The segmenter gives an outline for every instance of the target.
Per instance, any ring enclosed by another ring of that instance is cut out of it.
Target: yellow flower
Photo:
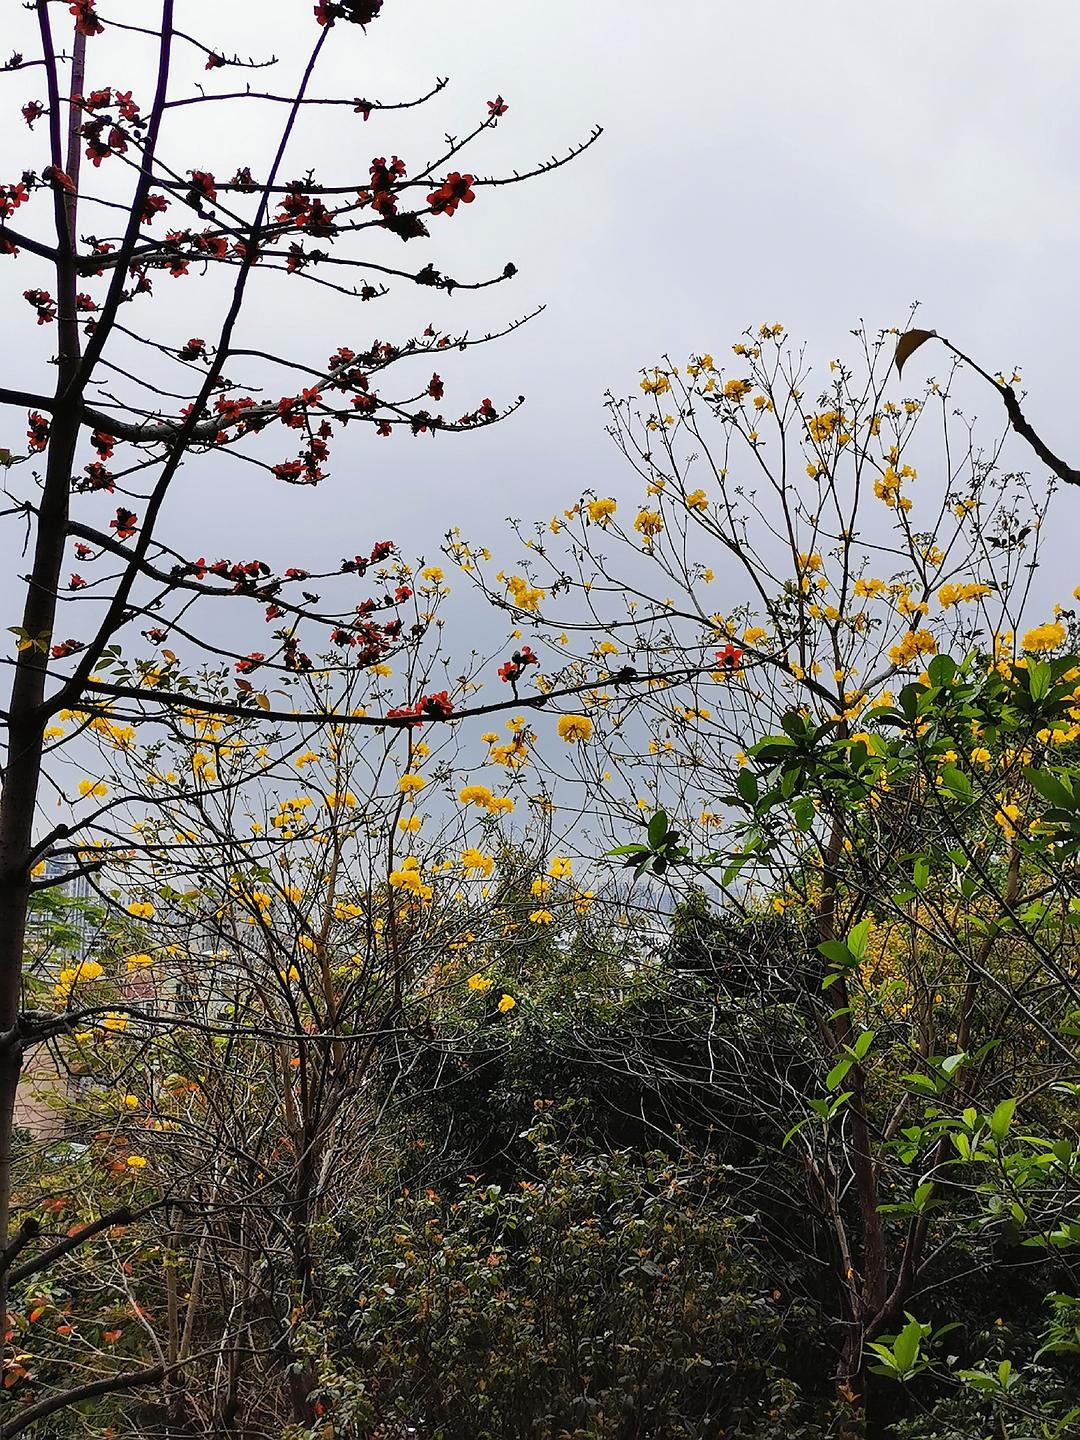
[[[1023,636],[1022,647],[1025,651],[1032,653],[1043,653],[1058,649],[1066,640],[1066,631],[1059,622],[1047,622],[1030,630]]]
[[[108,1031],[120,1033],[127,1029],[128,1022],[127,1017],[111,1012],[103,1018],[102,1027]]]
[[[509,994],[503,994],[499,1000],[497,1008],[502,1013],[506,1013],[515,1008],[516,1002]]]
[[[423,817],[414,815],[413,816],[400,818],[398,822],[398,828],[403,831],[409,833],[416,833],[420,829],[423,822]]]
[[[743,644],[750,646],[756,646],[767,637],[767,631],[764,627],[756,626],[747,628],[744,632],[743,637]]]
[[[592,739],[593,725],[591,719],[582,715],[564,715],[559,717],[557,724],[558,737],[568,744]]]
[[[664,521],[659,512],[642,509],[634,520],[634,529],[643,535],[645,545],[650,544],[653,538],[664,530]]]
[[[441,567],[435,566],[431,566],[424,568],[421,572],[421,578],[425,580],[436,584],[442,581],[444,577],[444,573]]]
[[[886,588],[885,581],[872,577],[868,579],[857,579],[854,586],[855,597],[868,598],[876,596],[884,592]]]
[[[97,782],[86,779],[79,781],[79,793],[82,798],[99,798],[105,796],[108,792],[108,787],[102,782]]]
[[[424,789],[427,782],[423,777],[417,774],[404,774],[399,778],[398,787],[399,792],[406,795],[412,795],[418,793]]]
[[[706,493],[704,489],[699,488],[688,494],[685,502],[688,509],[695,510],[705,510],[708,506],[708,501]]]
[[[947,609],[956,604],[979,599],[991,593],[990,587],[982,583],[968,582],[970,583],[946,584],[939,589],[937,597],[943,609]]]
[[[481,784],[471,784],[462,788],[458,797],[461,804],[466,806],[472,804],[486,808],[490,807],[494,797],[489,787]]]
[[[333,810],[340,808],[353,808],[357,803],[355,795],[349,790],[341,793],[333,792],[326,796],[326,804],[328,809]]]
[[[544,877],[536,877],[531,883],[531,893],[534,898],[543,898],[551,891],[551,880]]]
[[[571,878],[572,872],[572,863],[569,857],[556,855],[552,857],[549,868],[549,875],[555,879]]]
[[[907,631],[897,645],[890,648],[889,653],[890,661],[896,666],[912,663],[920,654],[934,654],[937,648],[936,641],[930,632],[925,630]]]
[[[469,989],[479,994],[485,994],[492,986],[494,981],[477,973],[468,978],[467,983]]]
[[[152,966],[154,963],[153,957],[145,953],[137,953],[128,956],[126,960],[126,965],[129,972],[132,972]]]
[[[474,847],[469,847],[461,853],[461,863],[464,869],[469,872],[475,871],[486,877],[490,876],[494,867],[494,860],[492,856],[484,854]]]
[[[591,522],[604,526],[616,514],[617,503],[614,498],[599,498],[588,502],[588,514]]]
[[[553,919],[552,912],[546,909],[537,909],[530,913],[528,918],[532,924],[543,925],[550,924]]]
[[[835,410],[826,412],[810,418],[807,422],[808,432],[815,443],[821,444],[830,438],[842,418],[841,414]]]
[[[128,904],[127,909],[128,913],[134,917],[140,919],[152,919],[155,913],[154,907],[152,903],[145,901],[133,901]]]
[[[537,611],[540,602],[544,597],[544,590],[531,587],[521,576],[513,575],[506,580],[507,589],[515,605],[520,609],[527,611]]]
[[[995,823],[1001,828],[1005,839],[1010,840],[1016,835],[1015,827],[1020,818],[1020,811],[1018,805],[1008,801],[1004,795],[997,796],[999,807],[994,816]]]
[[[658,369],[654,369],[652,377],[646,376],[640,381],[640,387],[646,394],[662,394],[671,389],[670,382],[665,374]]]
[[[728,381],[723,387],[724,398],[735,403],[740,403],[751,390],[753,386],[749,380],[736,378]]]
[[[137,1109],[139,1105],[139,1101],[137,1097],[131,1094],[127,1094],[122,1097],[122,1103],[125,1108],[132,1109]]]
[[[508,796],[495,796],[487,807],[488,811],[493,814],[509,813],[513,811],[515,804],[514,800]]]
[[[147,1164],[147,1159],[141,1155],[135,1154],[129,1154],[126,1160],[127,1167],[138,1169],[144,1168]]]

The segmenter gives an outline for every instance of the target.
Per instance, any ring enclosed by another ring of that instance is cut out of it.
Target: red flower
[[[132,100],[132,92],[123,92],[117,91],[115,97],[121,118],[128,121],[133,121],[139,118],[138,104]]]
[[[61,659],[71,655],[85,648],[84,643],[73,639],[69,639],[65,641],[53,646],[50,653],[53,659]]]
[[[205,69],[209,71],[215,68],[220,68],[225,66],[227,62],[224,57],[218,54],[211,52],[206,62]]]
[[[496,120],[507,112],[508,106],[503,100],[501,94],[494,99],[487,102],[489,113],[489,119]]]
[[[23,291],[23,298],[34,307],[37,313],[38,326],[53,322],[56,317],[56,311],[55,304],[49,292],[38,290]]]
[[[38,412],[33,411],[28,414],[28,426],[27,435],[30,451],[42,452],[47,446],[50,432],[50,421]]]
[[[35,121],[41,117],[45,112],[44,106],[39,102],[34,101],[26,103],[22,108],[22,114],[28,126],[32,128]]]
[[[417,707],[419,712],[427,718],[438,719],[448,719],[453,713],[453,705],[449,698],[447,690],[443,690],[421,698]]]
[[[540,663],[538,658],[527,644],[513,653],[510,660],[500,667],[498,673],[501,680],[505,683],[515,684],[529,665]]]
[[[92,434],[91,442],[102,460],[107,460],[112,457],[116,441],[114,437],[99,429],[95,429]]]
[[[205,357],[206,353],[205,343],[203,339],[196,337],[188,340],[178,353],[180,358],[184,360],[192,360]]]
[[[164,195],[152,194],[147,196],[143,206],[140,218],[141,224],[150,224],[157,214],[164,212],[169,207],[170,201]]]
[[[87,583],[80,575],[74,573],[70,576],[69,583],[69,589],[74,590],[85,588]]]
[[[440,377],[436,372],[432,377],[427,389],[427,394],[436,400],[442,400],[444,393],[444,386]]]
[[[262,652],[252,652],[247,658],[237,662],[235,667],[237,672],[243,674],[250,673],[258,667],[266,658]]]
[[[191,171],[192,180],[188,200],[198,208],[198,201],[203,198],[212,203],[216,201],[217,195],[215,177],[211,172]]]
[[[429,194],[427,199],[433,213],[452,215],[460,203],[471,203],[475,198],[472,186],[476,177],[458,172],[451,172],[439,188]]]
[[[80,491],[112,491],[114,487],[112,474],[101,461],[89,463],[84,467],[87,479],[76,483],[75,488]]]
[[[77,542],[74,547],[77,558],[81,560],[85,560],[91,556],[92,550],[90,546],[80,542]]]
[[[28,193],[24,182],[6,186],[0,186],[0,219],[7,218],[20,206],[28,200]]]
[[[102,33],[104,28],[101,21],[94,12],[95,0],[75,0],[69,8],[69,12],[75,19],[75,27],[77,32],[89,38]]]
[[[739,667],[743,654],[742,650],[729,642],[723,649],[716,652],[715,658],[723,668],[733,671]]]
[[[110,528],[115,528],[117,539],[124,541],[136,533],[138,516],[120,506],[117,511],[116,516],[109,522]]]

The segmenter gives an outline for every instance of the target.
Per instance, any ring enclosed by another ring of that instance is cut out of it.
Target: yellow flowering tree
[[[905,1314],[932,1301],[946,1253],[978,1264],[979,1242],[1003,1205],[1032,1245],[1062,1245],[1077,1129],[1048,1096],[1075,1073],[1076,950],[1070,885],[1080,693],[1076,613],[1068,605],[1035,615],[1030,593],[1049,493],[1015,468],[1001,438],[980,449],[957,405],[957,369],[910,394],[895,370],[896,332],[857,337],[858,360],[832,362],[820,380],[780,326],[766,325],[737,341],[727,370],[706,354],[646,372],[640,402],[611,400],[611,435],[644,488],[637,511],[584,496],[551,524],[520,531],[531,585],[549,597],[533,616],[522,615],[552,693],[589,681],[590,742],[564,751],[587,799],[566,789],[566,765],[550,754],[557,810],[583,806],[578,845],[608,851],[641,877],[640,924],[663,904],[656,891],[694,879],[712,889],[725,932],[725,969],[708,971],[740,1025],[723,1062],[710,1058],[708,1078],[736,1107],[750,1106],[780,1168],[800,1172],[827,1239],[820,1248],[837,1325],[837,1398],[856,1430],[864,1424],[869,1365],[906,1380],[926,1362],[931,1330],[904,1333]],[[966,1158],[998,1208],[982,1212],[950,1180]],[[1041,1144],[1065,1156],[1053,1187],[1037,1194]],[[497,604],[501,596],[478,565],[471,572]],[[1012,1128],[1022,1103],[1031,1143]],[[572,717],[563,716],[557,733],[574,740]],[[759,949],[758,933],[773,933],[776,950]],[[1007,1055],[1026,1055],[1019,1081]]]

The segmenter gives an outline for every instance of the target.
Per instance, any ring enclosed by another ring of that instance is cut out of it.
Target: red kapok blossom
[[[28,414],[28,426],[27,435],[30,451],[42,452],[47,446],[50,432],[50,421],[38,412],[33,411]]]
[[[124,541],[136,533],[138,517],[132,512],[120,507],[117,511],[116,516],[108,523],[116,532],[117,539]]]
[[[5,186],[0,185],[0,219],[7,218],[22,204],[28,200],[28,193],[24,182]]]
[[[729,642],[723,649],[716,652],[715,658],[723,668],[733,671],[739,667],[743,654],[743,650]]]
[[[55,304],[49,292],[35,289],[23,292],[23,298],[36,310],[38,326],[53,322],[56,318],[56,311]]]
[[[77,32],[89,38],[102,33],[104,28],[101,21],[94,11],[95,0],[75,0],[69,8],[69,12],[75,19],[75,27]]]
[[[502,96],[500,95],[493,100],[488,100],[489,119],[496,120],[507,112],[508,106],[503,100]]]
[[[461,203],[471,203],[475,198],[472,186],[476,177],[470,174],[463,174],[459,172],[451,172],[439,188],[429,194],[427,199],[433,213],[452,215]]]

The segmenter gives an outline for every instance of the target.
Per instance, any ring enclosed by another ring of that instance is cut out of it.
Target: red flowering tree
[[[294,130],[305,111],[341,115],[358,138],[373,114],[422,105],[444,87],[406,101],[320,95],[315,76],[327,48],[361,43],[385,0],[325,0],[295,9],[301,78],[283,94],[212,73],[273,64],[232,55],[177,27],[174,0],[161,0],[141,26],[112,16],[100,0],[35,0],[37,50],[0,66],[41,154],[35,167],[0,177],[0,264],[24,267],[23,314],[12,319],[55,336],[55,360],[36,386],[20,364],[0,392],[9,419],[3,463],[13,520],[30,556],[3,715],[8,747],[0,812],[0,1244],[9,1237],[14,1101],[26,1056],[56,1025],[25,1010],[23,961],[28,909],[34,892],[100,870],[87,831],[76,801],[99,799],[105,786],[88,780],[71,802],[59,824],[41,819],[42,778],[53,774],[49,755],[90,728],[169,722],[180,711],[309,723],[320,716],[272,706],[262,686],[303,676],[317,655],[330,672],[374,666],[422,633],[428,621],[387,541],[366,540],[330,571],[217,556],[209,534],[201,555],[185,555],[163,535],[161,520],[182,464],[233,457],[265,470],[266,485],[318,485],[329,473],[332,443],[346,425],[369,425],[377,436],[467,431],[499,420],[517,406],[483,398],[452,419],[438,411],[448,353],[493,340],[427,330],[399,340],[336,337],[322,360],[242,348],[241,316],[273,284],[327,288],[356,308],[378,300],[397,282],[450,292],[506,283],[516,270],[461,280],[412,255],[492,186],[528,179],[566,163],[596,138],[521,174],[483,179],[462,169],[464,153],[508,112],[502,95],[485,102],[476,125],[417,166],[391,154],[374,156],[348,184],[325,184],[293,155]],[[177,154],[170,112],[200,105],[255,107],[276,118],[269,167],[223,175],[211,156]],[[154,314],[154,295],[225,273],[224,302],[206,301],[197,336]],[[265,639],[236,652],[197,614],[222,596],[247,604]],[[454,705],[445,692],[409,697],[389,717],[349,717],[349,723],[414,725],[417,717],[447,719]],[[133,34],[155,47],[155,71],[129,82],[113,72],[115,47]],[[4,1310],[6,1273],[37,1232],[21,1224],[0,1255],[0,1315]],[[395,235],[408,258],[390,265],[365,257],[364,242]],[[180,52],[204,59],[208,86],[191,87],[178,78]],[[207,663],[219,667],[210,693],[193,676]],[[54,723],[62,711],[77,721],[66,735]],[[179,641],[189,653],[184,668],[169,644]],[[52,1396],[49,1413],[81,1395]]]

